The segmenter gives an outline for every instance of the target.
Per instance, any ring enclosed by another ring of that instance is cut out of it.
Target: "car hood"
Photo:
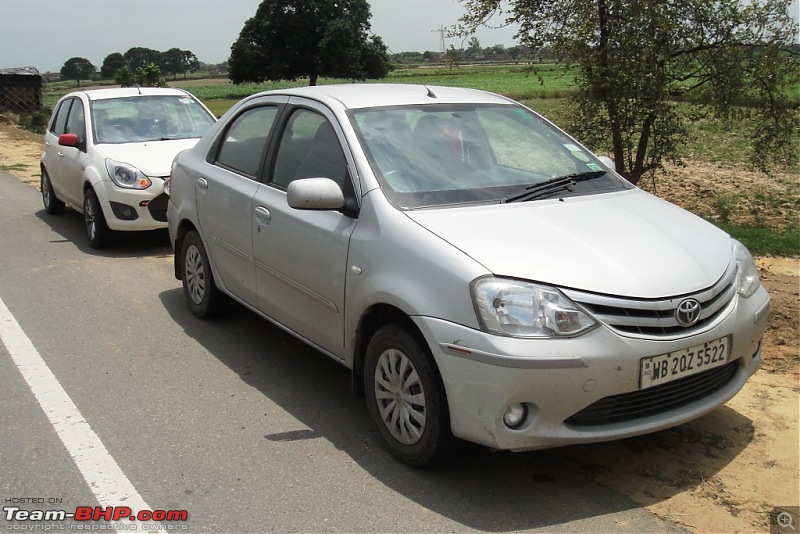
[[[151,141],[139,143],[111,144],[104,144],[96,146],[106,157],[135,166],[144,174],[151,177],[164,177],[170,174],[172,161],[179,152],[193,147],[199,139],[185,139],[158,141]]]
[[[710,287],[724,274],[731,257],[731,241],[728,235],[711,224],[684,210],[638,189],[628,191],[543,201],[437,209],[414,210],[406,212],[410,218],[479,262],[495,275],[513,277],[570,288],[612,295],[639,298],[660,298],[686,294]]]

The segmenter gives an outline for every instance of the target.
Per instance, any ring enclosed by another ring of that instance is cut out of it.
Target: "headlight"
[[[171,190],[171,176],[167,176],[164,180],[163,192],[168,196],[170,196]]]
[[[738,267],[738,293],[745,298],[750,297],[758,288],[760,284],[759,272],[752,256],[745,246],[737,240],[732,239],[733,253],[737,261]]]
[[[113,160],[109,158],[106,161],[107,172],[114,183],[120,187],[132,189],[146,189],[152,184],[151,180],[135,167],[131,165]]]
[[[580,309],[571,301],[555,288],[514,280],[488,277],[478,279],[471,284],[472,295],[480,323],[485,331],[508,336],[538,338],[574,336],[584,332],[597,325],[596,321]]]

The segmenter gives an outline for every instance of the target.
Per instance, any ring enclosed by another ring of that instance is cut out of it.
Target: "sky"
[[[260,0],[0,0],[0,69],[33,66],[41,72],[58,71],[70,57],[84,57],[99,68],[107,55],[115,52],[124,53],[132,47],[144,47],[164,51],[175,47],[193,52],[201,62],[214,64],[225,61],[246,20],[254,16]],[[382,37],[391,52],[441,50],[441,35],[437,30],[457,23],[465,10],[459,0],[371,0],[372,32]],[[514,30],[507,29],[482,29],[477,35],[483,47],[496,45],[513,46]],[[445,41],[446,46],[461,47],[460,39],[450,38]]]
[[[174,47],[191,51],[204,63],[219,63],[228,60],[231,45],[236,40],[245,21],[253,16],[262,0],[0,0],[0,68],[35,67],[41,72],[58,71],[70,57],[84,57],[99,68],[107,55],[115,52],[124,53],[131,47],[143,47],[164,51]],[[391,52],[441,50],[441,35],[437,30],[457,23],[465,10],[460,0],[371,0],[372,31],[382,37]],[[483,48],[499,44],[507,47],[514,45],[514,28],[486,29],[479,30],[477,36]],[[447,38],[444,46],[467,47],[457,38]],[[793,0],[791,11],[795,18],[800,18],[800,0]]]

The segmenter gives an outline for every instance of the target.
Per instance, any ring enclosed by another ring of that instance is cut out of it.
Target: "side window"
[[[216,163],[230,169],[252,177],[256,175],[272,124],[277,114],[277,106],[265,106],[248,110],[236,118],[226,133],[218,152]]]
[[[83,102],[77,98],[73,100],[73,104],[70,110],[69,116],[67,121],[65,133],[72,133],[77,135],[78,139],[82,141],[86,139],[85,116]]]
[[[70,106],[74,99],[70,98],[62,101],[55,114],[49,130],[58,137],[66,131],[66,124]]]
[[[330,178],[344,188],[344,183],[347,176],[347,163],[340,144],[332,125],[324,116],[309,110],[299,108],[291,116],[282,135],[276,159],[272,183],[286,188],[294,180],[299,178],[322,177]]]

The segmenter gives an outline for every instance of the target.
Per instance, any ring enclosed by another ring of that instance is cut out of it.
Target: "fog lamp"
[[[528,413],[527,405],[520,403],[514,404],[508,407],[503,417],[504,424],[511,429],[517,428],[526,420]]]

